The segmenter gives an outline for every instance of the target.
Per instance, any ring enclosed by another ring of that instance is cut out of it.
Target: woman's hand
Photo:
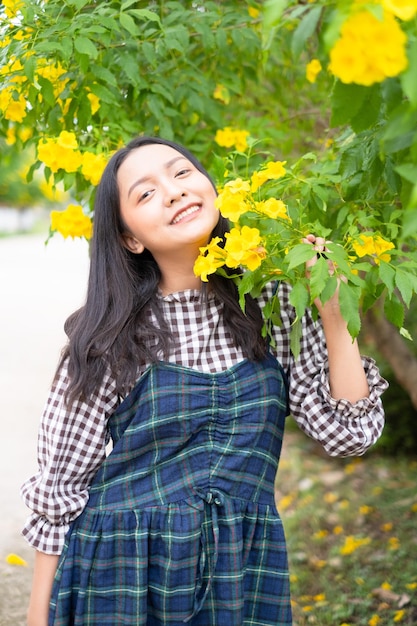
[[[326,256],[327,249],[325,244],[332,243],[321,237],[317,237],[313,234],[308,234],[302,241],[313,246],[313,248],[316,252],[316,255],[306,263],[306,273],[308,277],[310,274],[310,269],[316,264],[319,257],[322,256],[327,259],[329,274],[332,276],[335,272],[334,263]],[[335,292],[331,298],[323,304],[319,298],[316,298],[314,302],[322,318],[328,314],[341,316],[339,302],[339,289],[337,285]],[[344,277],[338,279],[338,285],[343,278]]]

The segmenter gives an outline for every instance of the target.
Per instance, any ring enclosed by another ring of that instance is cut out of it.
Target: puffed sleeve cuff
[[[37,514],[31,514],[28,518],[26,523],[22,530],[22,534],[25,539],[32,547],[41,552],[53,555],[60,555],[64,545],[65,537],[69,528],[69,524],[54,525],[45,517],[41,517]]]
[[[387,389],[388,385],[387,381],[381,376],[374,360],[369,357],[363,356],[361,357],[369,388],[369,396],[361,399],[354,403],[342,398],[337,400],[331,396],[330,391],[329,379],[327,366],[322,368],[320,386],[324,401],[339,415],[349,419],[360,418],[368,413],[370,409],[376,406],[383,392]]]
[[[313,383],[312,387],[295,419],[302,430],[309,436],[321,444],[329,455],[342,457],[363,455],[378,440],[382,433],[384,425],[384,412],[381,400],[381,395],[388,386],[387,382],[380,374],[374,360],[368,357],[361,357],[369,388],[369,395],[353,403],[345,399],[336,399],[331,396],[330,391],[327,364],[323,364],[320,374]]]

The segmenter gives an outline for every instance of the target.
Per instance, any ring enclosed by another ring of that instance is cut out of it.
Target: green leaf
[[[352,116],[350,122],[353,129],[356,133],[358,133],[371,127],[378,121],[380,115],[382,98],[381,97],[381,92],[380,85],[377,84],[367,89],[362,105],[356,114]]]
[[[310,268],[310,293],[311,301],[321,296],[321,294],[324,289],[329,278],[329,267],[327,259],[321,256],[317,260],[315,264]]]
[[[147,9],[134,9],[129,11],[130,14],[143,21],[157,22],[160,26],[161,25],[161,21],[159,16],[154,12]]]
[[[140,32],[140,29],[133,18],[129,15],[125,13],[121,12],[119,16],[120,23],[122,27],[126,30],[134,37],[138,36]]]
[[[290,348],[293,355],[296,360],[300,353],[300,349],[302,333],[302,325],[301,321],[298,317],[294,322],[291,327],[290,336]]]
[[[41,94],[45,101],[50,107],[54,107],[56,103],[56,100],[53,88],[53,86],[50,81],[43,77],[39,75],[37,78],[38,82],[41,87]]]
[[[396,286],[400,292],[403,299],[407,307],[409,306],[411,298],[416,287],[415,282],[409,273],[399,268],[397,268],[395,275],[395,280]]]
[[[347,323],[348,330],[353,339],[357,337],[360,331],[361,325],[361,321],[359,311],[360,293],[361,293],[360,289],[347,284],[344,282],[340,282],[339,287],[339,297],[340,309],[343,317]]]
[[[292,269],[306,263],[306,262],[314,257],[316,253],[311,246],[304,244],[298,244],[289,251],[287,256],[288,264],[288,269]]]
[[[410,182],[414,184],[417,180],[417,165],[413,163],[404,163],[399,165],[394,168],[396,172],[400,174],[401,177]]]
[[[394,290],[395,282],[395,276],[396,272],[389,264],[383,261],[380,261],[378,272],[380,279],[386,287],[390,296]]]
[[[279,25],[284,11],[290,3],[289,0],[266,0],[263,5],[262,15],[263,13],[262,32],[262,47],[264,51],[269,50]]]
[[[402,237],[405,239],[411,237],[415,238],[417,231],[417,206],[408,208],[404,213],[402,228]],[[415,188],[417,196],[417,184]]]
[[[384,305],[384,312],[386,317],[388,321],[398,328],[400,328],[403,326],[404,318],[404,308],[401,302],[396,298],[395,294],[390,298],[386,298]]]
[[[98,51],[96,47],[93,42],[89,39],[85,37],[79,37],[81,36],[75,38],[74,42],[74,46],[76,50],[80,53],[85,55],[91,58],[96,59],[98,55]]]
[[[401,336],[411,341],[413,341],[413,339],[410,333],[406,328],[402,327],[399,330]]]
[[[299,280],[292,288],[289,296],[289,300],[291,304],[295,309],[297,317],[301,318],[304,314],[305,310],[309,303],[310,297],[309,292],[305,285]]]
[[[337,288],[339,280],[336,276],[331,276],[327,281],[320,295],[320,299],[323,304],[327,302],[334,294]]]
[[[356,114],[360,111],[368,93],[368,88],[363,86],[352,84],[347,85],[338,80],[334,86],[331,98],[332,113],[331,114],[331,126],[335,127],[349,123]]]
[[[414,41],[410,46],[408,53],[408,58],[409,64],[407,69],[400,77],[401,84],[403,88],[405,94],[413,105],[413,106],[417,108],[417,82],[416,78],[417,74],[417,41]]]
[[[118,82],[117,77],[107,68],[101,65],[97,64],[91,64],[91,71],[95,78],[101,80],[106,83],[110,85],[117,86]]]
[[[322,7],[316,6],[306,13],[299,23],[293,35],[291,45],[292,54],[296,57],[298,57],[304,48],[307,40],[314,33],[320,18],[322,11]]]

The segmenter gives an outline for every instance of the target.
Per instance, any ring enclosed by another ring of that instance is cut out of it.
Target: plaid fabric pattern
[[[121,402],[115,391],[114,381],[106,375],[98,394],[87,402],[80,402],[69,408],[65,405],[64,394],[68,383],[65,363],[50,392],[40,426],[38,449],[39,471],[22,485],[22,497],[32,512],[23,530],[23,535],[34,548],[47,553],[60,554],[71,521],[79,515],[87,502],[89,484],[106,456],[107,422]],[[345,400],[336,401],[331,397],[328,380],[326,348],[320,323],[314,321],[308,312],[303,320],[301,350],[298,360],[294,361],[290,349],[290,329],[296,315],[289,301],[290,287],[281,282],[278,293],[281,305],[282,326],[274,328],[275,354],[287,375],[289,382],[290,412],[301,428],[311,437],[320,442],[331,456],[362,455],[378,438],[382,431],[384,418],[380,396],[387,385],[371,359],[363,359],[371,394],[353,405]],[[208,373],[218,373],[243,361],[242,351],[234,345],[222,315],[222,305],[213,297],[209,297],[207,303],[202,303],[200,291],[186,291],[162,297],[165,317],[169,323],[175,341],[170,359],[171,363]],[[258,301],[262,307],[271,298],[275,285],[268,285]],[[138,370],[138,377],[144,372],[145,367]]]
[[[111,418],[109,423],[115,446],[93,479],[88,505],[72,526],[59,565],[51,603],[50,626],[82,626],[124,624],[154,626],[188,624],[195,626],[273,626],[291,624],[288,571],[283,527],[274,503],[274,480],[280,453],[287,406],[285,377],[275,358],[270,355],[261,363],[241,362],[223,372],[210,374],[171,364],[159,364],[151,367]]]

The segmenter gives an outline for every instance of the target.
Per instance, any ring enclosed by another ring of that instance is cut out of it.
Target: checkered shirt
[[[85,402],[78,401],[68,408],[63,400],[68,381],[68,374],[64,363],[51,389],[40,425],[38,443],[38,472],[24,483],[21,490],[23,500],[32,512],[23,530],[23,535],[32,546],[45,553],[57,554],[61,552],[69,525],[83,510],[87,501],[91,481],[105,458],[108,439],[108,420],[122,400],[115,390],[115,381],[107,374],[98,393]],[[279,285],[282,325],[274,328],[274,340],[276,345],[272,350],[288,376],[291,414],[305,433],[321,444],[330,456],[362,455],[380,436],[384,423],[384,414],[380,396],[387,386],[373,360],[366,357],[362,359],[370,391],[369,396],[353,404],[344,399],[336,400],[330,394],[325,340],[320,322],[314,321],[309,311],[303,319],[300,357],[294,361],[290,348],[290,329],[296,315],[288,300],[290,289],[285,283]],[[170,325],[174,341],[169,361],[190,368],[206,372],[224,371],[244,359],[241,349],[235,346],[230,333],[224,323],[221,305],[214,294],[209,295],[207,303],[202,304],[201,293],[197,289],[161,296],[165,317]],[[271,298],[274,288],[272,284],[267,286],[259,301],[261,307]]]

